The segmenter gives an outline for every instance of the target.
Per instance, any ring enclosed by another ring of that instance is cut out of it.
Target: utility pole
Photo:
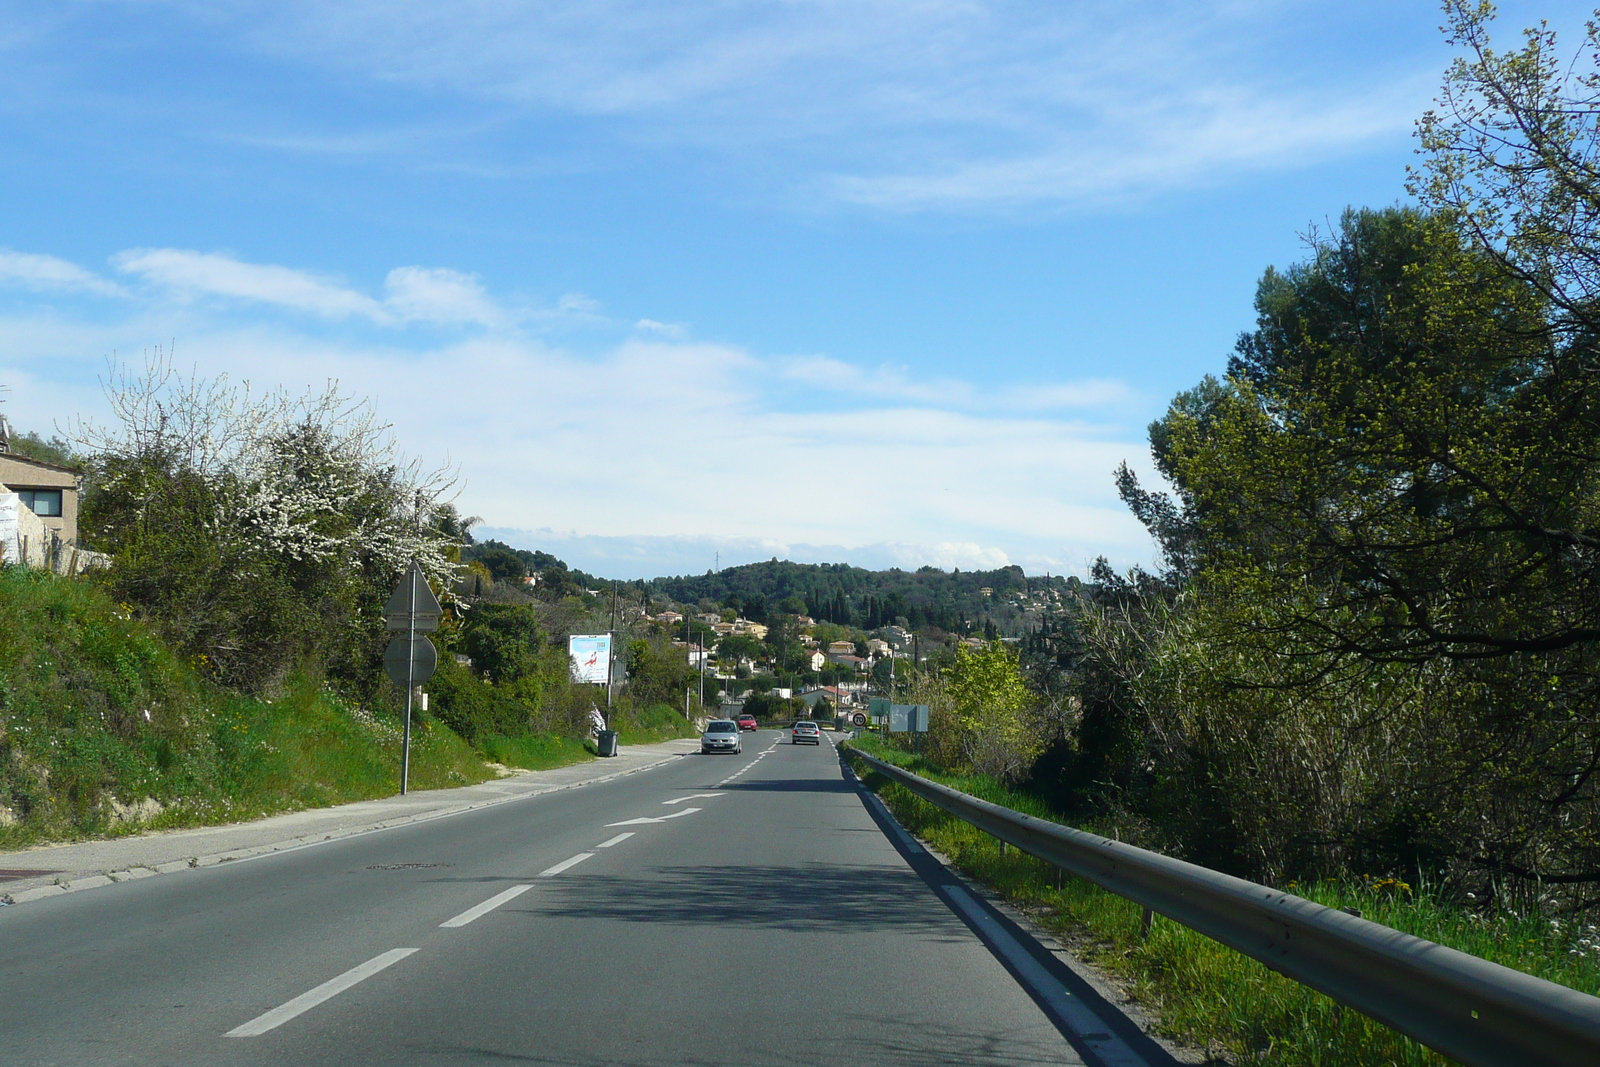
[[[606,721],[607,729],[611,729],[615,659],[617,601],[617,589],[616,580],[613,580],[613,593],[608,648],[607,694],[606,707]]]

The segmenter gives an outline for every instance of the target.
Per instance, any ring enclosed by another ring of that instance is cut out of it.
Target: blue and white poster
[[[610,684],[611,634],[597,635],[569,635],[569,653],[573,680],[581,683]]]

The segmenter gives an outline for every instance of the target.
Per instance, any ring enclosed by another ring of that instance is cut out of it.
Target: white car
[[[712,720],[707,725],[702,737],[702,754],[710,754],[716,752],[742,753],[742,735],[735,720]]]
[[[814,745],[820,745],[821,741],[819,724],[805,719],[794,722],[791,735],[791,744],[797,744],[808,743]]]

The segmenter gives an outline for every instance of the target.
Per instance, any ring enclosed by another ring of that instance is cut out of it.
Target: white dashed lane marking
[[[490,898],[439,925],[443,928],[456,928],[464,926],[499,907],[532,888],[532,884],[518,884]]]
[[[540,878],[549,878],[561,873],[594,856],[594,852],[583,852],[539,873]]]
[[[225,1037],[252,1037],[268,1032],[383,970],[419,950],[415,948],[397,948],[384,953],[336,977],[228,1032]]]
[[[609,848],[635,835],[636,834],[630,831],[621,833],[597,845],[596,848]]]

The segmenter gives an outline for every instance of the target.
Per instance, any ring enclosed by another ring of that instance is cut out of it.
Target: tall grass
[[[997,840],[923,800],[857,761],[857,769],[901,821],[965,872],[1019,904],[1045,926],[1122,983],[1132,997],[1150,1010],[1167,1036],[1250,1067],[1422,1067],[1453,1062],[1214,941],[1166,919],[1155,918],[1147,938],[1141,938],[1141,907],[1074,877],[1058,878],[1056,868],[1012,848],[1003,853]],[[1530,915],[1480,916],[1390,878],[1281,887],[1329,907],[1354,907],[1370,920],[1585,992],[1600,995],[1600,933]],[[976,796],[1034,816],[1061,821],[1042,802],[985,777],[955,775],[868,736],[848,743],[867,753]]]

